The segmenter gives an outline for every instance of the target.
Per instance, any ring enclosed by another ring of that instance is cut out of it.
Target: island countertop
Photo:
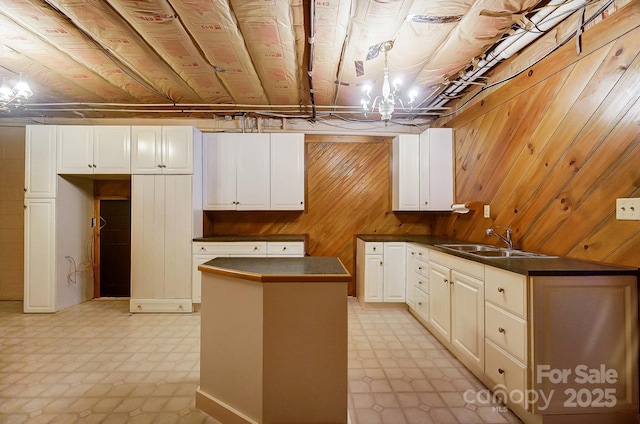
[[[347,282],[351,281],[351,276],[342,263],[337,257],[286,257],[263,258],[241,257],[218,257],[202,264],[198,268],[201,272],[228,276],[230,277],[266,283],[267,282]]]

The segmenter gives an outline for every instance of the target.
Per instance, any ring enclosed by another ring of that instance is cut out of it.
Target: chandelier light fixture
[[[393,41],[387,41],[379,45],[379,51],[384,52],[384,65],[382,91],[381,95],[377,95],[371,104],[371,86],[366,84],[363,88],[364,97],[361,102],[364,110],[365,116],[377,108],[382,120],[386,123],[390,120],[397,104],[405,111],[412,111],[417,94],[417,90],[413,89],[408,93],[408,101],[406,107],[402,100],[400,88],[402,84],[401,78],[394,79],[392,84],[390,83],[387,52],[393,48]]]
[[[29,86],[23,73],[20,74],[18,82],[11,89],[6,77],[3,77],[2,86],[0,86],[0,111],[7,111],[12,107],[18,109],[23,108],[26,102],[33,94],[33,93]]]

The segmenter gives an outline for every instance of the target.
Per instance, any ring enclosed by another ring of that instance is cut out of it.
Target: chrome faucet
[[[492,229],[493,228],[489,228],[485,231],[488,236],[494,236],[498,238],[506,244],[509,250],[513,250],[512,232],[511,228],[498,226],[500,228],[504,228],[505,230],[505,235],[503,236],[499,234]]]

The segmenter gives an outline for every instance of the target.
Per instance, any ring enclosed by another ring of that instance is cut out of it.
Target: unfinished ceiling
[[[206,117],[229,115],[279,116],[320,119],[331,116],[346,119],[379,119],[378,113],[362,114],[362,86],[373,84],[372,94],[381,92],[384,57],[378,46],[391,39],[394,47],[388,51],[389,75],[404,77],[403,90],[417,86],[418,98],[409,112],[397,106],[394,119],[433,120],[443,109],[434,108],[434,98],[475,65],[504,38],[524,28],[531,33],[531,19],[541,6],[538,0],[141,0],[3,0],[0,9],[0,74],[12,86],[23,72],[35,94],[23,108],[8,107],[0,116],[91,117]],[[580,2],[551,1],[547,9]]]

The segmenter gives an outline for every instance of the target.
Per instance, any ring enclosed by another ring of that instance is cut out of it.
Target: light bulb
[[[23,78],[23,74],[21,72],[19,81],[16,84],[13,89],[15,96],[16,100],[21,101],[25,101],[33,95],[33,93],[28,84]]]
[[[12,89],[8,86],[6,79],[6,77],[3,77],[3,83],[1,87],[0,88],[0,103],[5,104],[9,103],[10,102],[14,99],[15,95],[15,94]]]

